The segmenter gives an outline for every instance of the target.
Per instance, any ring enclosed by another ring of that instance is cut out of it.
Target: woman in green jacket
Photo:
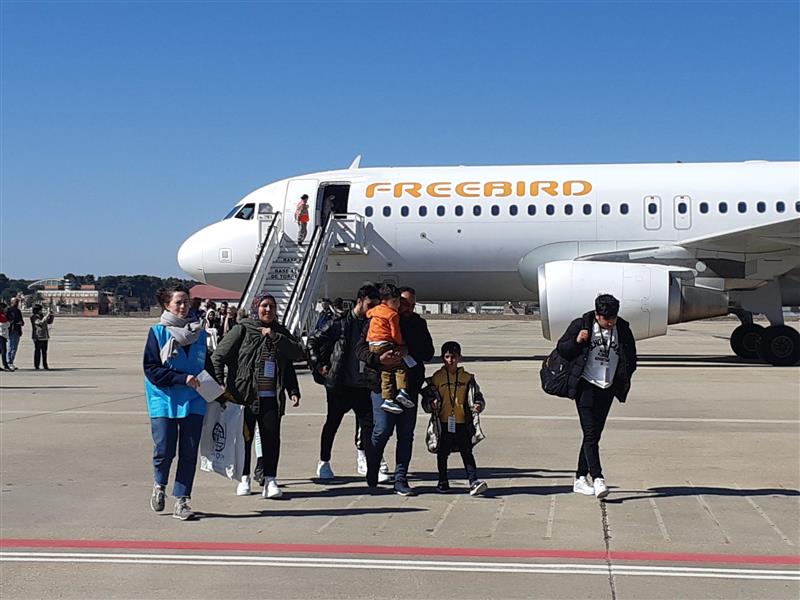
[[[295,408],[300,403],[300,392],[293,362],[301,360],[304,355],[304,347],[285,327],[278,322],[275,298],[267,293],[256,298],[253,304],[254,317],[242,319],[221,341],[212,357],[216,380],[227,382],[227,390],[241,403],[245,405],[245,462],[242,481],[237,488],[237,495],[250,494],[250,469],[253,432],[257,422],[262,448],[266,481],[263,491],[263,498],[279,498],[282,494],[276,479],[280,447],[280,421],[285,411],[287,395]]]

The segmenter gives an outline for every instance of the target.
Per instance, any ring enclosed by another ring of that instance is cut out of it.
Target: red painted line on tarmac
[[[419,547],[319,544],[295,544],[142,540],[79,540],[57,539],[21,539],[7,538],[0,540],[0,548],[95,549],[138,550],[171,550],[276,553],[378,555],[398,555],[424,557],[514,558],[535,558],[597,560],[644,561],[654,562],[800,565],[800,556],[712,554],[629,551],[612,551],[609,555],[604,551],[529,549]]]

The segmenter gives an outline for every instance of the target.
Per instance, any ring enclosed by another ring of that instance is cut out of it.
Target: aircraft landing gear
[[[775,325],[764,329],[760,342],[757,347],[759,357],[766,362],[776,366],[790,366],[800,362],[800,333],[794,328],[784,325]]]
[[[763,336],[766,329],[762,326],[751,322],[742,324],[732,331],[730,339],[730,344],[734,353],[741,358],[750,359],[755,359],[760,358],[758,350],[760,344]]]

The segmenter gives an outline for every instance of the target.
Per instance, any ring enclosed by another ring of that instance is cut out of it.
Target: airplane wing
[[[675,245],[688,249],[705,251],[756,254],[770,253],[800,247],[800,217],[771,223],[765,225],[743,228],[705,237],[699,237],[677,242]]]
[[[800,217],[764,224],[741,228],[721,233],[678,241],[658,246],[644,246],[629,249],[585,254],[577,257],[577,260],[659,264],[694,271],[699,263],[705,266],[703,276],[760,281],[770,280],[800,267]]]

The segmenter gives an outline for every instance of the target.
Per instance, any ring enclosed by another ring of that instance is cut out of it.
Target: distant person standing
[[[233,327],[237,324],[236,308],[229,306],[224,314],[221,314],[220,335],[220,339],[230,332]]]
[[[295,220],[298,225],[298,230],[297,243],[301,245],[305,240],[307,233],[307,227],[310,219],[309,214],[308,199],[308,195],[303,194],[298,203],[295,212]]]
[[[21,312],[18,307],[19,303],[19,298],[15,297],[10,300],[10,305],[6,310],[6,314],[9,324],[9,331],[7,357],[8,367],[10,371],[16,371],[17,367],[13,364],[15,359],[21,337],[24,324],[24,320]]]
[[[49,370],[47,353],[50,335],[49,332],[49,325],[53,323],[54,317],[50,310],[44,311],[42,304],[35,304],[32,310],[32,314],[30,318],[32,327],[32,337],[34,344],[34,369],[40,370],[40,361],[44,370]]]
[[[9,370],[9,367],[7,359],[7,344],[9,333],[9,322],[5,312],[7,307],[6,303],[0,301],[0,356],[4,370]]]
[[[583,435],[573,489],[576,493],[604,498],[609,494],[600,460],[599,443],[614,397],[624,403],[630,390],[631,378],[637,367],[637,354],[635,341],[628,322],[618,316],[620,302],[611,294],[602,294],[595,299],[595,309],[572,321],[557,345],[559,355],[570,362],[568,384],[570,397],[575,400]],[[591,485],[588,480],[589,475],[592,480]]]

